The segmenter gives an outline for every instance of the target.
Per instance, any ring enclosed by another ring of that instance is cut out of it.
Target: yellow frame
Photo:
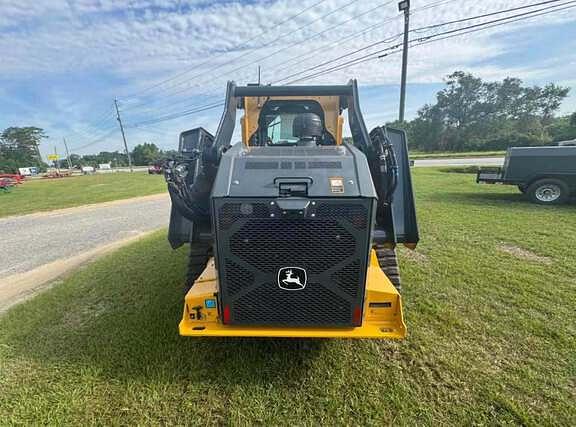
[[[368,269],[363,321],[361,326],[353,328],[309,328],[251,327],[226,325],[222,323],[217,308],[205,308],[206,300],[215,300],[218,292],[217,275],[212,261],[187,294],[185,298],[183,317],[179,325],[179,331],[181,336],[244,337],[342,338],[360,338],[403,339],[406,335],[406,327],[403,318],[401,296],[380,268],[375,251],[372,249]],[[379,302],[380,306],[374,306],[374,304]]]

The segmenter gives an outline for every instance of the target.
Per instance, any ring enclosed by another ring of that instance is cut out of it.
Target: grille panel
[[[346,266],[340,270],[332,274],[331,279],[334,283],[342,289],[345,293],[354,298],[357,297],[359,285],[356,282],[360,276],[360,264],[358,261],[354,261],[354,262]]]
[[[218,223],[220,228],[224,229],[228,228],[237,221],[244,218],[269,218],[269,212],[268,205],[263,203],[253,203],[247,202],[245,203],[227,203],[220,207],[218,216],[219,220]]]
[[[282,218],[280,219],[250,220],[233,235],[230,240],[230,247],[231,253],[263,272],[273,273],[277,271],[280,265],[292,265],[305,267],[311,273],[319,273],[334,266],[342,260],[334,256],[347,257],[354,255],[356,247],[356,242],[353,236],[334,220],[324,221],[309,219],[294,219]],[[330,251],[325,250],[330,247]]]
[[[318,209],[317,215],[321,217],[337,219],[344,219],[350,222],[358,229],[363,229],[367,227],[367,222],[369,218],[365,207],[357,204],[321,204]]]
[[[258,325],[335,327],[354,326],[358,319],[353,313],[363,306],[372,206],[372,199],[341,200],[325,199],[316,202],[304,215],[284,216],[276,205],[265,199],[215,199],[215,218],[220,286],[219,290],[222,307],[230,307],[230,324]],[[306,270],[307,282],[303,290],[283,290],[278,283],[279,269],[295,267]]]
[[[233,315],[237,320],[256,325],[280,325],[291,324],[297,326],[312,326],[325,323],[328,318],[333,325],[342,326],[349,325],[352,320],[349,302],[343,298],[326,289],[317,283],[309,283],[303,291],[293,292],[289,295],[277,287],[276,283],[266,283],[259,287],[239,298],[232,306]],[[265,304],[259,303],[265,300]],[[306,310],[301,309],[306,306]]]
[[[230,295],[234,295],[244,288],[246,284],[253,283],[254,279],[254,274],[230,260],[227,259],[225,263],[226,267],[227,287]]]

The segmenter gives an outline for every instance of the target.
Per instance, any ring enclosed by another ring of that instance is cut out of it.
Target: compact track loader
[[[180,334],[186,336],[330,337],[373,338],[403,338],[406,333],[401,304],[399,272],[394,247],[400,242],[413,249],[419,241],[405,135],[402,131],[378,127],[368,133],[360,110],[356,80],[345,86],[239,86],[228,82],[224,112],[215,136],[200,127],[181,133],[178,158],[166,162],[165,173],[172,205],[168,239],[174,249],[189,242],[190,250],[183,317],[179,326]],[[242,143],[231,145],[235,127],[237,110],[244,110],[240,119]],[[345,109],[351,134],[350,142],[342,142]]]

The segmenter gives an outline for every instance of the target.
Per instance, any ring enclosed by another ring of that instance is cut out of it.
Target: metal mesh
[[[359,283],[357,282],[361,276],[360,267],[360,262],[357,260],[352,263],[344,267],[336,272],[332,274],[331,278],[333,282],[339,286],[345,293],[352,297],[357,297],[359,288]]]
[[[231,253],[257,269],[264,272],[273,273],[283,266],[289,265],[300,266],[312,273],[320,273],[340,262],[342,257],[348,257],[354,254],[356,246],[355,238],[334,220],[324,220],[281,218],[277,219],[250,220],[235,233],[230,239],[230,247]]]
[[[220,202],[216,209],[217,238],[219,251],[220,285],[222,304],[230,307],[231,324],[301,326],[352,326],[354,310],[362,306],[369,234],[370,202],[361,200],[357,202],[338,200],[331,202],[317,201],[304,216],[284,217],[275,204],[262,200],[245,200],[241,202]],[[303,290],[282,290],[278,283],[278,270],[289,267],[298,267],[306,270],[308,282]]]
[[[232,304],[233,321],[240,323],[259,325],[282,325],[309,326],[330,324],[336,326],[342,326],[349,325],[352,320],[352,312],[348,301],[316,283],[309,283],[304,290],[295,292],[287,292],[279,289],[275,283],[266,283],[244,295]]]

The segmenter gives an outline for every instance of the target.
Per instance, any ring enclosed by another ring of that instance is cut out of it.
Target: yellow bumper
[[[403,339],[407,333],[403,318],[401,299],[400,295],[379,267],[375,252],[372,251],[367,277],[366,294],[362,326],[353,328],[291,328],[269,327],[253,327],[226,325],[221,322],[216,303],[218,286],[213,263],[212,261],[185,297],[184,311],[182,320],[179,325],[179,331],[181,336],[252,337],[326,338],[362,338]]]

